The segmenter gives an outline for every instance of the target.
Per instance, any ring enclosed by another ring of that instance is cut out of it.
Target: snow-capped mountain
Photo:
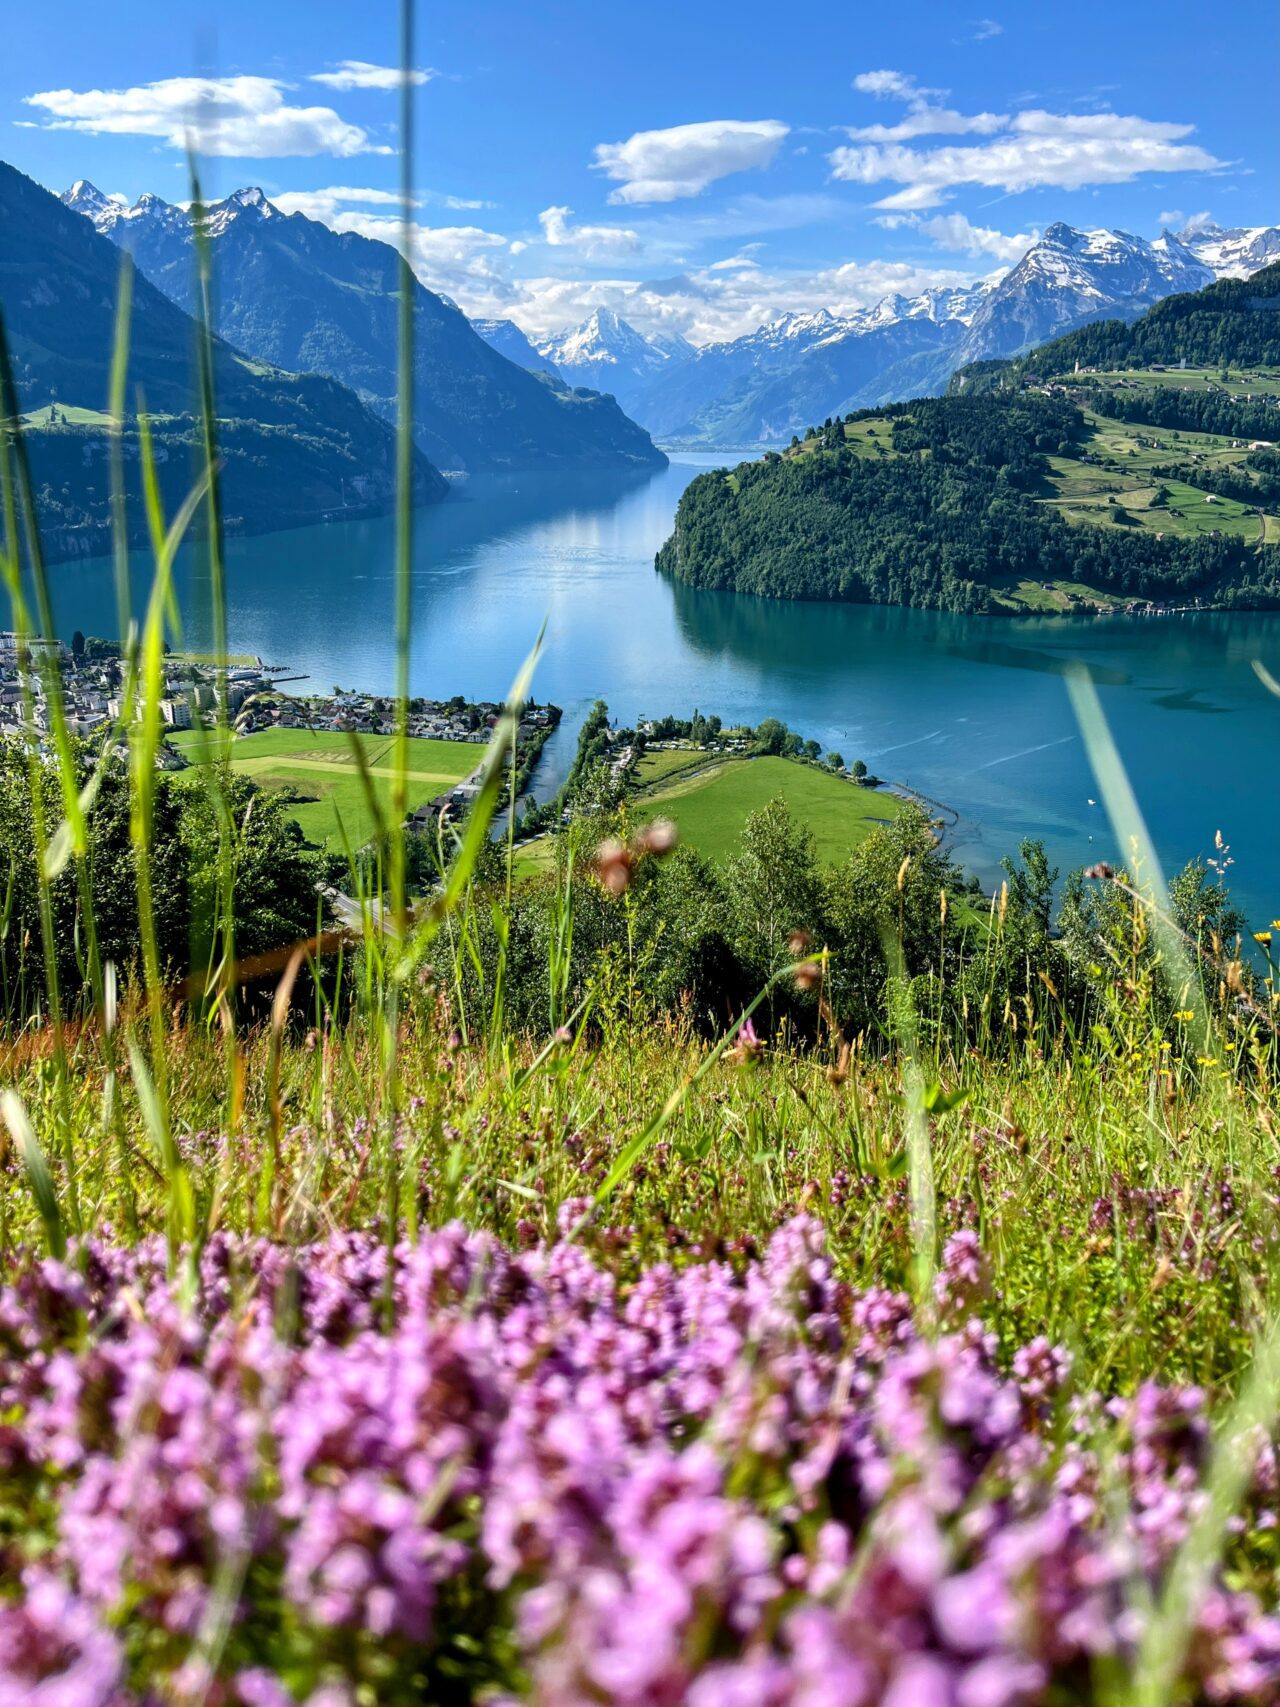
[[[631,401],[655,373],[672,369],[692,357],[693,349],[681,336],[643,335],[613,311],[601,307],[580,325],[536,341],[535,348],[570,384],[612,393],[629,413]]]
[[[379,415],[395,419],[398,395],[400,258],[393,246],[359,234],[338,232],[300,213],[285,214],[255,185],[204,208],[202,219],[212,247],[216,329],[232,346],[290,373],[326,374],[350,388]],[[456,304],[419,284],[414,288],[414,425],[419,446],[442,469],[472,471],[517,468],[645,468],[664,463],[647,436],[610,398],[576,393],[544,366],[510,360],[479,335]],[[61,199],[133,256],[140,273],[184,310],[195,307],[194,216],[154,195],[142,195],[131,207],[82,180]]]
[[[89,217],[96,225],[102,220],[126,207],[127,203],[123,197],[107,195],[86,179],[76,181],[60,198],[66,206]]]
[[[1217,226],[1207,226],[1181,232],[1178,240],[1218,277],[1245,277],[1280,259],[1280,226],[1225,229]]]
[[[940,391],[954,369],[980,359],[1009,357],[1096,319],[1133,319],[1157,301],[1172,294],[1198,290],[1231,271],[1242,277],[1267,263],[1270,238],[1280,253],[1280,231],[1267,228],[1246,232],[1203,232],[1195,238],[1165,233],[1152,241],[1119,230],[1078,230],[1060,222],[1051,226],[981,301],[960,341],[940,355],[922,357],[885,377],[898,397]]]
[[[1208,229],[1148,240],[1122,231],[1078,230],[1060,222],[1051,226],[1010,271],[967,287],[929,291],[912,298],[894,295],[841,319],[824,310],[787,314],[743,338],[705,346],[677,368],[657,370],[630,404],[636,418],[662,437],[728,444],[777,441],[829,415],[944,389],[952,371],[973,360],[1009,356],[1097,318],[1131,319],[1170,294],[1198,290],[1220,276],[1245,276],[1280,256],[1280,228]]]
[[[148,274],[172,264],[177,254],[185,255],[193,240],[194,221],[190,210],[146,191],[130,206],[123,197],[107,196],[86,180],[79,180],[60,198],[67,206],[91,219],[98,231],[132,254],[143,272]],[[280,220],[286,218],[258,186],[239,189],[221,201],[207,205],[204,216],[205,230],[210,238],[222,237],[238,219]]]
[[[509,360],[531,372],[545,373],[556,378],[562,377],[555,365],[540,353],[522,330],[511,319],[484,319],[472,317],[471,324],[476,333],[492,347]]]
[[[825,416],[885,400],[879,382],[882,374],[915,357],[938,357],[959,340],[993,288],[985,281],[971,288],[932,290],[910,299],[897,293],[843,318],[823,308],[807,313],[790,312],[737,339],[704,346],[677,369],[657,372],[634,400],[633,411],[653,432],[679,440],[740,445],[784,439]]]
[[[1099,230],[1080,231],[1060,222],[1052,225],[1000,282],[974,316],[957,352],[957,365],[977,359],[1009,356],[1096,318],[1133,318],[1165,295],[1198,289],[1214,281],[1214,273],[1170,233],[1151,241],[1121,231]]]

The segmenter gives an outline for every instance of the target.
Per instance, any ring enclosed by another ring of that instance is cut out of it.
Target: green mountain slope
[[[53,556],[88,554],[105,548],[109,502],[106,405],[121,257],[111,243],[32,180],[0,162],[0,305],[15,366],[20,407],[25,411],[31,459]],[[328,378],[280,371],[246,359],[219,339],[214,360],[225,513],[231,531],[255,532],[316,522],[331,514],[377,513],[388,509],[394,496],[394,432],[348,388]],[[189,489],[197,454],[195,328],[189,316],[141,277],[133,290],[128,398],[152,414],[162,488],[172,510]],[[416,477],[419,500],[444,497],[447,484],[424,457],[417,458]],[[138,453],[136,420],[126,432],[126,473],[137,497]],[[142,515],[138,503],[131,504],[132,524],[141,538]]]
[[[354,233],[339,233],[301,214],[283,215],[258,190],[245,190],[208,210],[217,330],[235,347],[258,359],[301,371],[329,374],[357,391],[374,411],[392,420],[396,410],[400,260],[392,246]],[[661,467],[667,459],[610,396],[568,387],[554,374],[534,373],[510,361],[479,336],[459,308],[415,280],[414,414],[419,445],[439,465],[454,469]],[[111,239],[134,252],[140,268],[165,294],[190,311],[194,286],[190,223],[176,210],[154,201],[142,215],[110,222]]]
[[[781,597],[896,603],[942,609],[1084,611],[1138,605],[1272,606],[1280,599],[1280,392],[1280,266],[1243,281],[1230,281],[1160,303],[1133,326],[1113,322],[1085,327],[1017,361],[981,363],[957,376],[950,394],[829,421],[786,455],[704,476],[687,488],[657,566],[694,585]]]

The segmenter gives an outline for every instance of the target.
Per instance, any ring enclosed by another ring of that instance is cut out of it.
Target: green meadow
[[[236,738],[231,745],[231,767],[264,789],[292,791],[289,812],[309,841],[341,850],[344,838],[354,850],[373,836],[376,823],[352,744],[356,742],[363,755],[371,784],[384,811],[389,809],[394,778],[394,740],[392,736],[351,735],[339,732],[275,729]],[[415,738],[409,741],[408,804],[410,811],[469,776],[479,762],[484,749],[468,743]],[[210,735],[201,730],[173,736],[173,744],[195,763],[212,750]]]
[[[763,809],[773,799],[781,796],[792,813],[812,830],[820,863],[837,865],[878,824],[896,818],[903,805],[895,795],[862,787],[816,767],[778,756],[743,759],[726,759],[692,775],[681,777],[642,793],[635,802],[635,813],[642,821],[662,816],[675,822],[683,842],[720,864],[737,852],[747,815]]]

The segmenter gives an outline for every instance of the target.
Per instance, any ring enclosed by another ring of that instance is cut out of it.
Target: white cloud
[[[511,249],[507,237],[477,226],[431,226],[415,221],[409,225],[410,259],[417,275],[428,288],[462,302],[472,312],[471,304],[504,302],[511,289],[497,262]],[[335,231],[356,233],[401,250],[405,227],[399,213],[377,213],[348,208],[324,219]]]
[[[288,85],[277,79],[246,75],[220,78],[180,77],[119,90],[53,90],[27,96],[24,103],[48,113],[43,129],[157,138],[178,149],[192,141],[204,155],[240,158],[305,157],[323,155],[346,157],[369,153],[390,154],[390,147],[374,144],[366,130],[346,122],[329,106],[292,106],[284,97]]]
[[[1185,140],[1195,127],[1109,113],[1061,115],[1034,109],[1015,115],[1005,132],[986,144],[915,149],[896,144],[841,147],[829,155],[835,179],[870,185],[890,182],[903,186],[875,203],[880,208],[920,210],[940,206],[953,188],[973,183],[1014,193],[1041,186],[1072,190],[1094,185],[1128,182],[1144,172],[1211,171],[1223,165],[1211,153]]]
[[[989,18],[974,20],[972,26],[973,32],[970,39],[974,42],[982,42],[996,37],[1004,33],[1004,26],[997,21]]]
[[[936,104],[931,97],[943,100],[951,91],[920,87],[911,76],[895,70],[879,70],[861,73],[852,80],[854,89],[881,99],[896,99],[907,103],[908,111],[902,120],[892,125],[877,124],[849,129],[848,134],[853,141],[888,143],[909,140],[919,136],[949,134],[994,134],[1006,126],[1009,115],[986,112],[970,115]]]
[[[994,134],[1003,129],[1008,121],[1008,115],[985,112],[967,116],[955,110],[920,102],[911,107],[904,119],[893,125],[878,124],[850,129],[848,133],[853,140],[884,142],[902,141],[925,135],[960,134]]]
[[[707,270],[712,273],[738,271],[749,268],[758,269],[761,264],[755,257],[755,253],[762,246],[758,244],[747,244],[738,253],[710,264]]]
[[[777,120],[744,121],[716,120],[636,133],[624,142],[596,146],[594,167],[621,186],[609,194],[610,203],[627,205],[667,202],[700,194],[712,183],[735,172],[769,166],[790,129]]]
[[[976,276],[972,267],[874,261],[825,268],[782,270],[761,263],[758,244],[747,242],[728,258],[661,277],[517,276],[521,256],[540,247],[475,226],[433,227],[415,221],[410,230],[414,268],[427,286],[454,298],[469,315],[513,319],[532,335],[544,335],[580,321],[598,307],[612,307],[645,331],[679,332],[699,344],[736,337],[783,313],[826,306],[836,313],[851,313],[895,292],[911,296],[927,288],[971,284]],[[749,197],[739,207],[689,216],[689,230],[666,230],[687,216],[664,216],[646,225],[641,235],[645,253],[667,257],[677,242],[782,228],[834,212],[829,198],[779,198],[779,205]],[[361,191],[292,192],[272,199],[281,207],[298,206],[306,194],[310,210],[340,231],[355,231],[398,247],[403,235],[395,192],[383,191],[370,199]],[[575,240],[587,227],[575,227],[566,208],[546,210],[553,231],[563,227]],[[582,257],[574,245],[545,242],[544,251],[571,264]],[[339,205],[346,195],[364,197],[366,206]]]
[[[973,225],[964,214],[952,213],[911,221],[921,233],[942,248],[975,256],[988,255],[1003,263],[1011,264],[1020,259],[1038,238],[1039,231],[1005,234],[994,228]]]
[[[391,90],[399,88],[407,81],[411,85],[422,86],[438,76],[438,72],[431,68],[412,70],[406,74],[397,67],[383,67],[367,62],[349,59],[338,62],[336,70],[311,75],[308,80],[341,91],[360,89]]]
[[[629,228],[605,225],[570,225],[573,209],[566,206],[553,206],[542,211],[538,216],[544,240],[551,247],[572,249],[584,259],[599,259],[639,252],[641,245],[637,232]]]
[[[945,97],[947,90],[919,86],[913,77],[896,70],[882,69],[859,73],[853,78],[852,87],[860,92],[872,95],[880,99],[892,98],[910,102],[922,101],[932,97]]]
[[[1192,234],[1213,228],[1216,223],[1212,214],[1205,210],[1184,217],[1181,213],[1174,215],[1161,214],[1160,224],[1172,226],[1180,223],[1183,230]]]
[[[299,212],[309,218],[325,223],[331,223],[340,210],[351,205],[380,206],[402,206],[402,198],[399,192],[380,189],[334,186],[310,191],[288,191],[272,195],[270,199],[275,207],[288,214]]]
[[[308,191],[288,191],[270,196],[272,203],[285,213],[301,212],[309,218],[331,224],[342,209],[354,207],[399,207],[403,205],[401,192],[393,190],[347,186],[330,186]],[[411,199],[410,204],[415,209],[429,204],[443,206],[453,210],[476,210],[493,205],[482,201],[465,199],[425,190]]]

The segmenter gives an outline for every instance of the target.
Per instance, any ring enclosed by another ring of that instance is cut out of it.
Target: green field
[[[309,841],[341,849],[344,835],[352,847],[360,846],[374,834],[375,821],[352,750],[352,741],[360,743],[374,787],[384,811],[390,804],[393,776],[393,737],[278,729],[237,738],[232,745],[232,767],[267,789],[291,788],[301,799],[289,811]],[[483,748],[476,744],[415,738],[410,741],[408,806],[411,810],[470,775],[482,758]],[[202,730],[175,735],[171,741],[196,763],[202,751],[209,751],[210,736]]]
[[[669,777],[707,764],[713,756],[703,749],[690,747],[659,751],[647,751],[640,758],[634,769],[634,780],[641,786],[653,785]]]
[[[647,792],[634,803],[637,818],[667,817],[675,821],[683,841],[719,863],[735,853],[746,816],[780,795],[796,817],[813,831],[820,860],[835,865],[880,822],[895,817],[903,805],[896,796],[856,785],[812,766],[777,757],[728,759],[699,774]]]
[[[1101,370],[1078,376],[1064,376],[1064,382],[1092,388],[1121,389],[1178,389],[1194,391],[1216,391],[1234,397],[1280,395],[1280,373],[1268,368],[1229,368],[1225,381],[1219,368],[1187,368],[1167,367],[1163,369]]]
[[[89,425],[109,427],[113,418],[107,413],[78,406],[66,406],[58,404],[45,406],[21,416],[21,425],[26,428],[49,429],[51,425],[50,415],[53,408],[57,409],[59,419],[57,425],[65,424],[78,426]]]
[[[1153,471],[1170,463],[1230,470],[1247,477],[1246,452],[1223,435],[1164,430],[1137,423],[1121,423],[1086,412],[1090,433],[1083,447],[1096,461],[1050,456],[1052,495],[1044,500],[1070,523],[1133,527],[1174,536],[1192,536],[1219,532],[1252,541],[1274,537],[1274,518],[1260,518],[1256,509],[1231,498],[1209,494],[1189,482],[1161,477]],[[1166,505],[1152,505],[1161,483],[1169,493]]]

